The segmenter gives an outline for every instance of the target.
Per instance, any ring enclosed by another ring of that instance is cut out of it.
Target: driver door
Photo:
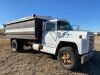
[[[45,47],[49,47],[54,48],[56,47],[56,44],[57,38],[55,30],[56,30],[56,24],[52,22],[47,22],[46,24],[45,22],[44,29],[42,36],[42,43]]]

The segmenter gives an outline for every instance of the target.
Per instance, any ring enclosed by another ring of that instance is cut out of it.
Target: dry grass
[[[100,51],[100,36],[95,36],[95,49],[98,51]]]
[[[95,41],[100,41],[100,36],[95,36]]]
[[[2,37],[1,39],[0,37],[0,46],[4,46],[5,44],[5,46],[9,45],[9,39],[6,39]]]
[[[0,39],[0,46],[6,45],[5,46],[9,45],[9,40],[8,39],[4,40],[6,39]]]

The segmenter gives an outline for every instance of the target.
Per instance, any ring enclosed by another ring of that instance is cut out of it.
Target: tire
[[[58,61],[62,68],[63,68],[67,70],[73,70],[77,67],[78,63],[78,59],[77,54],[76,54],[73,52],[73,48],[69,47],[62,47],[59,52],[57,57]]]
[[[11,43],[11,47],[13,52],[21,52],[23,50],[23,46],[21,42],[20,44],[20,40],[12,40]]]

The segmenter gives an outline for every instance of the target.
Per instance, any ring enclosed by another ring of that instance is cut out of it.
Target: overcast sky
[[[73,25],[80,25],[80,28],[86,30],[88,30],[96,32],[100,31],[100,0],[0,0],[0,25],[1,25],[8,21],[13,20],[27,16],[29,16],[33,14],[42,15],[50,16],[58,18],[63,18],[68,19],[69,22]]]

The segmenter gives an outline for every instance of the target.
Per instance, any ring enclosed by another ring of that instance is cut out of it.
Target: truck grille
[[[92,35],[90,36],[89,37],[89,51],[92,51],[94,48],[94,36]]]

